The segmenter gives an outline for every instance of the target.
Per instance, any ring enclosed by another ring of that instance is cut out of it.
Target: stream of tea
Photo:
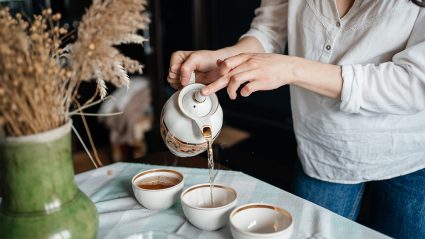
[[[209,175],[210,193],[211,207],[214,207],[213,193],[214,185],[214,179],[215,175],[214,166],[213,152],[212,143],[213,142],[212,137],[212,133],[210,128],[206,128],[203,133],[203,135],[207,142],[208,165],[209,171]]]

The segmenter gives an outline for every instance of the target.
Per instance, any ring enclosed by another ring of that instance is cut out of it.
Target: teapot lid
[[[206,85],[195,83],[187,86],[182,89],[179,94],[178,99],[178,103],[179,107],[184,114],[190,118],[195,119],[207,117],[215,113],[218,107],[218,100],[216,95],[212,94],[208,96],[201,96],[200,90]]]

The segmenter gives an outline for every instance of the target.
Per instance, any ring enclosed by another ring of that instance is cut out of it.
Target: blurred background
[[[129,92],[115,89],[109,84],[109,91],[120,103],[108,102],[89,108],[86,112],[107,112],[122,110],[125,114],[102,119],[95,117],[74,117],[73,120],[85,143],[91,150],[92,154],[102,161],[104,165],[119,161],[152,163],[164,161],[174,157],[175,162],[179,161],[186,165],[194,164],[207,168],[207,162],[205,154],[195,158],[178,159],[169,153],[159,134],[159,115],[166,100],[175,92],[166,82],[171,54],[178,50],[218,49],[234,44],[249,28],[255,8],[259,6],[261,0],[178,0],[149,0],[149,12],[151,20],[150,29],[139,33],[149,39],[144,47],[132,45],[120,46],[119,49],[129,56],[142,62],[145,66],[145,74],[132,76],[132,86]],[[235,101],[229,100],[225,91],[219,93],[219,100],[224,110],[224,125],[220,136],[214,146],[215,160],[220,168],[229,168],[247,173],[286,190],[290,188],[293,167],[297,159],[295,138],[293,132],[288,87],[283,87],[277,90],[266,92],[257,92],[247,98],[239,98]],[[29,17],[47,6],[53,7],[53,12],[62,12],[62,23],[71,30],[76,28],[85,9],[92,2],[88,0],[36,0],[32,1],[18,0],[10,1],[0,0],[0,6],[7,6],[14,12],[24,12]],[[75,173],[79,173],[93,168],[80,142],[74,137],[73,148]],[[80,101],[91,98],[95,88],[94,84],[88,83],[80,88]],[[97,151],[90,146],[90,137]],[[86,131],[85,124],[90,130],[91,138]]]

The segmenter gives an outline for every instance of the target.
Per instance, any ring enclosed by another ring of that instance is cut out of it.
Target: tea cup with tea
[[[183,188],[184,184],[184,176],[179,172],[174,170],[168,169],[153,169],[145,171],[136,174],[132,179],[132,186],[134,194],[138,202],[143,206],[148,209],[153,210],[163,210],[168,208],[172,206],[177,200]]]

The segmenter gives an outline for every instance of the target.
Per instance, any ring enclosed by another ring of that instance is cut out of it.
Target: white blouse
[[[330,182],[347,183],[356,183],[374,180],[382,180],[410,173],[425,167],[425,9],[420,8],[406,0],[357,0],[347,14],[341,20],[334,0],[263,0],[252,22],[250,31],[242,37],[249,36],[257,38],[268,53],[282,53],[287,41],[289,54],[326,63],[342,65],[343,86],[341,101],[334,100],[295,86],[290,86],[294,127],[298,145],[298,153],[304,169],[309,176]]]

